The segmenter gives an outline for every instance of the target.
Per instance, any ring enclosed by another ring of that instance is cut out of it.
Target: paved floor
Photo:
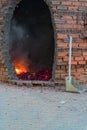
[[[87,93],[76,94],[64,92],[59,92],[53,89],[43,88],[44,89],[36,88],[29,88],[21,87],[23,88],[13,86],[9,86],[5,84],[0,84],[0,130],[87,130]]]

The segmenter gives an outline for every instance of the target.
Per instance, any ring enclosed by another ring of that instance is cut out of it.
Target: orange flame
[[[24,63],[20,64],[22,63],[16,63],[14,64],[16,73],[17,74],[25,73],[29,71],[27,68],[26,64],[22,64]]]
[[[23,68],[15,68],[15,70],[17,74],[26,73],[27,71]]]

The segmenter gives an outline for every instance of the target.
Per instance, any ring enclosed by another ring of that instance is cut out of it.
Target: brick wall
[[[68,73],[68,69],[69,53],[69,36],[72,35],[73,39],[73,46],[72,65],[72,73],[77,79],[82,80],[83,76],[84,78],[87,72],[87,48],[87,25],[87,0],[44,0],[47,4],[48,5],[51,12],[52,16],[53,25],[55,33],[55,55],[54,62],[55,60],[54,67],[54,73],[55,77],[54,77],[56,82],[59,82],[59,80],[64,80]],[[9,30],[10,20],[12,16],[13,11],[16,5],[20,0],[0,0],[0,81],[6,81],[10,79],[15,79],[17,78],[14,70],[14,67],[10,58],[8,51],[8,38]]]
[[[56,76],[55,74],[56,81],[59,81],[60,79],[64,81],[66,76],[68,75],[68,71],[69,53],[69,40],[70,34],[73,38],[73,46],[72,63],[72,75],[76,77],[76,79],[77,79],[84,82],[86,81],[87,69],[87,37],[87,24],[87,0],[66,0],[55,0],[51,2],[53,6],[52,8],[54,13],[54,19],[56,24],[57,40],[57,59],[56,72]]]
[[[6,82],[12,79],[17,79],[16,73],[15,73],[13,64],[12,63],[11,59],[9,55],[8,48],[9,48],[8,44],[8,40],[9,30],[10,21],[14,7],[15,7],[16,3],[15,4],[13,0],[13,2],[9,0],[0,0],[0,81],[5,82]]]

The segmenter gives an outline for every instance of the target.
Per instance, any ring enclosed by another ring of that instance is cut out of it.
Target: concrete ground
[[[44,88],[30,88],[13,86],[4,84],[0,84],[0,130],[87,130],[87,92],[82,93],[78,94],[73,93],[61,92],[57,91],[56,89]]]

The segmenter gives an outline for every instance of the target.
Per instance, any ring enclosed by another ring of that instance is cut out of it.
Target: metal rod
[[[71,68],[72,56],[72,36],[70,36],[70,40],[69,51],[69,81],[71,84]]]

